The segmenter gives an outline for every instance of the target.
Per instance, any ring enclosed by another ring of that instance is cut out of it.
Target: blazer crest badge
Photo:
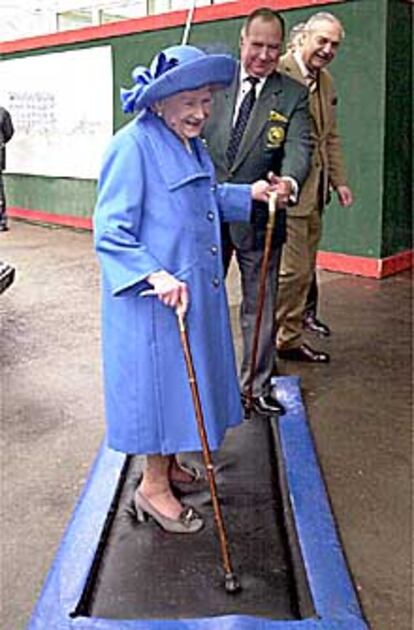
[[[285,138],[285,129],[280,126],[272,126],[268,129],[267,136],[267,148],[276,148],[281,145]]]

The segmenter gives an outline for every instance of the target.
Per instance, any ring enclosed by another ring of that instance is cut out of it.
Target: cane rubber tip
[[[225,576],[225,589],[227,593],[229,593],[233,594],[239,592],[241,589],[241,585],[237,577],[234,573],[227,573]]]

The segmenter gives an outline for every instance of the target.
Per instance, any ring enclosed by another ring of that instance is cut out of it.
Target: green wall
[[[7,197],[7,205],[40,211],[58,215],[72,216],[85,218],[91,216],[94,208],[96,195],[96,181],[67,178],[58,178],[22,175],[7,175],[6,191]]]
[[[326,211],[324,233],[321,250],[379,258],[411,248],[411,191],[410,184],[411,162],[411,107],[409,83],[411,75],[410,56],[411,36],[410,5],[400,0],[351,0],[339,4],[323,5],[320,10],[332,12],[340,18],[346,31],[346,37],[331,68],[336,80],[338,95],[338,120],[351,186],[355,196],[355,204],[349,209],[342,209],[334,198]],[[90,181],[15,176],[7,176],[7,191],[10,205],[78,216],[88,216],[94,203],[95,183]],[[114,129],[119,128],[127,119],[120,109],[119,87],[131,85],[130,73],[136,64],[147,65],[157,51],[181,40],[183,28],[173,28],[122,36],[92,42],[49,49],[51,52],[111,43],[114,68]],[[193,25],[190,43],[202,45],[218,45],[237,53],[239,33],[242,18]],[[283,12],[288,28],[316,12],[313,8]],[[12,54],[6,57],[39,54],[39,52]]]
[[[412,129],[412,96],[413,92],[412,75],[412,10],[408,4],[394,0],[389,2],[386,20],[387,26],[386,91],[385,153],[386,159],[385,163],[382,226],[382,242],[381,257],[387,257],[400,249],[403,243],[407,248],[412,247]]]
[[[325,212],[324,229],[321,250],[379,258],[381,250],[381,212],[383,165],[383,123],[385,91],[385,0],[359,0],[326,8],[341,20],[345,30],[345,38],[330,69],[335,78],[338,97],[338,126],[342,141],[350,184],[356,201],[351,208],[343,208],[337,203],[335,194]],[[302,10],[288,14],[289,25],[304,20],[313,14],[315,10]]]

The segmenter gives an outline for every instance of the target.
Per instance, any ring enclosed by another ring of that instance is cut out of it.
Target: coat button
[[[217,245],[212,245],[210,249],[211,252],[214,256],[217,255],[218,251],[218,249]]]
[[[214,213],[211,211],[210,210],[207,214],[207,218],[209,221],[213,221],[214,219]]]
[[[217,276],[215,277],[214,277],[212,281],[212,285],[217,288],[217,286],[218,288],[220,284],[220,280]]]

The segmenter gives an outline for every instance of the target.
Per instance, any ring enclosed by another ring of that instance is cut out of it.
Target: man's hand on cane
[[[272,188],[277,194],[277,207],[280,208],[287,207],[294,191],[293,183],[291,178],[281,177],[270,171],[267,176],[270,184]]]

